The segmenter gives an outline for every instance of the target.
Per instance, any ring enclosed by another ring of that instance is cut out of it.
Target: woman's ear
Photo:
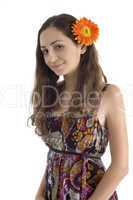
[[[86,52],[87,48],[87,46],[83,45],[81,47],[81,54],[84,54]]]

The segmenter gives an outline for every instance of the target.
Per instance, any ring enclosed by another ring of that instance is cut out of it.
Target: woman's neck
[[[71,92],[75,91],[77,79],[77,69],[76,71],[69,73],[71,74],[64,75],[65,85],[65,91]]]

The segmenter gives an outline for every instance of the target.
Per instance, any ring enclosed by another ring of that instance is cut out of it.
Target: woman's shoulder
[[[120,106],[122,107],[123,106],[122,99],[121,90],[119,86],[115,84],[109,83],[107,83],[103,85],[102,89],[103,93],[102,97],[102,101],[99,108],[98,113],[99,119],[101,119],[102,125],[103,123],[106,127],[107,125],[107,116],[111,114],[111,115],[115,113]]]
[[[115,84],[110,83],[106,83],[105,88],[104,86],[105,90],[104,88],[106,98],[114,98],[115,96],[115,98],[122,94],[121,88],[117,85]]]
[[[122,105],[123,105],[123,97],[121,88],[117,85],[115,84],[109,84],[111,83],[107,84],[107,86],[103,96],[104,96],[104,101],[108,110],[109,112],[109,110],[113,110],[114,108],[115,107],[119,105],[119,106]]]

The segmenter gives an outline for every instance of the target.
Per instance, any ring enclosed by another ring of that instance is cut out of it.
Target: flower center
[[[90,37],[91,35],[91,31],[89,27],[86,26],[81,29],[82,34],[86,37]]]

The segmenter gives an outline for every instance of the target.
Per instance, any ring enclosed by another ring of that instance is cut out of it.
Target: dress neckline
[[[100,126],[103,130],[108,132],[108,128],[103,125],[102,124],[100,121],[98,116],[97,115],[97,111],[95,110],[93,111],[91,110],[85,113],[81,114],[81,116],[76,117],[72,117],[72,119],[76,120],[80,120],[80,119],[85,117],[86,118],[91,117],[89,118],[93,117],[93,122],[97,121],[98,122]],[[49,119],[49,118],[52,119],[59,120],[63,120],[64,115],[65,117],[64,112],[65,114],[69,112],[68,111],[65,111],[65,113],[64,111],[62,115],[62,113],[58,115],[54,115],[46,117]]]
[[[57,111],[57,113],[51,109],[51,112],[49,113],[52,113],[53,118],[54,117],[59,117],[60,118],[65,116],[69,114],[69,111],[68,110],[63,112],[60,112],[59,115]],[[78,115],[78,116],[81,116],[82,117],[89,114],[92,115],[97,111],[93,110],[95,111],[91,110],[90,111],[86,111],[86,113],[82,112],[83,113],[79,112]],[[73,114],[74,116],[77,114]],[[77,117],[79,118],[81,117]]]

